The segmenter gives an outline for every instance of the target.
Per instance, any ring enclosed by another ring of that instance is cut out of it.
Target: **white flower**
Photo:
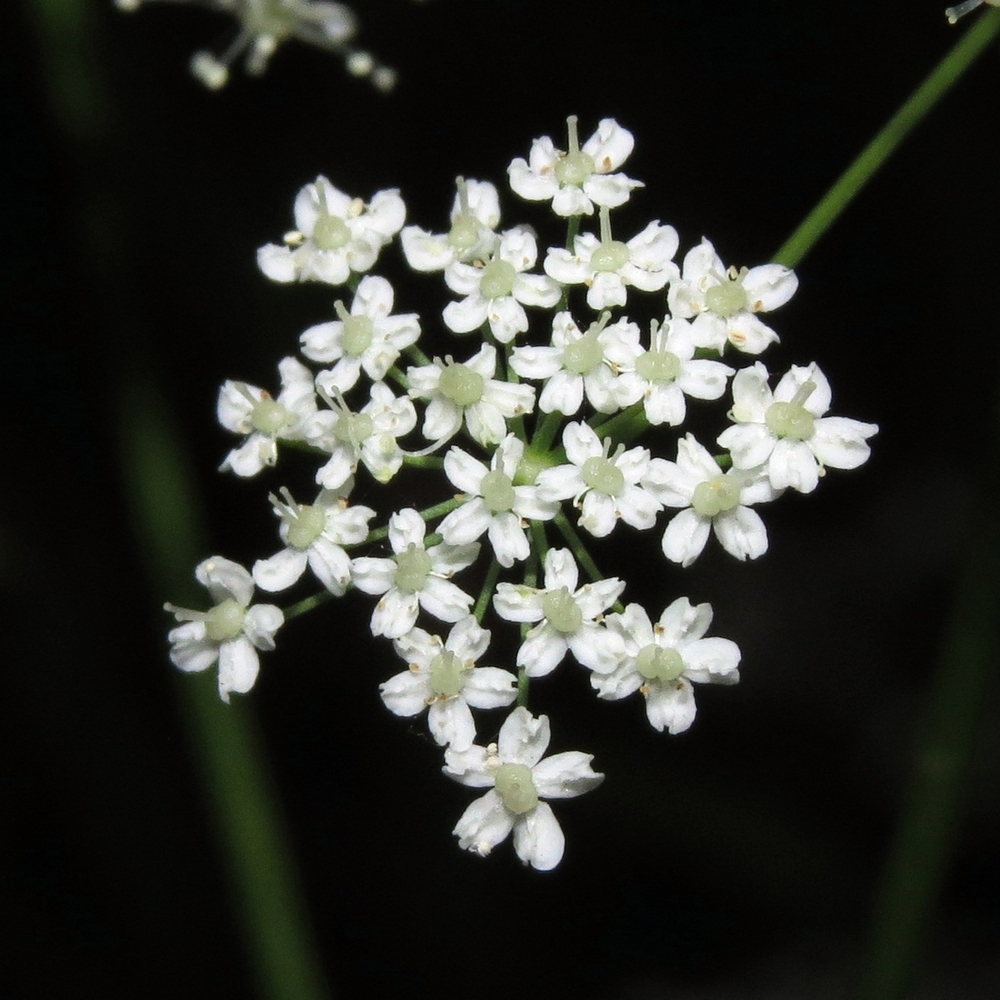
[[[567,118],[569,152],[558,152],[549,136],[533,140],[528,163],[522,158],[514,159],[507,170],[512,190],[521,197],[532,201],[551,200],[554,213],[563,217],[594,213],[594,204],[611,208],[620,206],[628,200],[631,190],[643,184],[614,171],[623,163],[633,149],[634,141],[632,134],[611,119],[603,119],[595,132],[580,150],[577,135],[577,116]]]
[[[418,314],[391,315],[394,297],[392,287],[386,279],[378,276],[366,276],[360,281],[349,314],[340,300],[334,304],[340,319],[309,327],[300,338],[302,354],[314,362],[325,364],[337,362],[325,375],[322,385],[328,393],[338,390],[344,394],[356,384],[362,369],[373,382],[382,381],[402,350],[416,342],[420,333]]]
[[[513,349],[509,365],[522,378],[546,380],[538,400],[539,409],[547,414],[556,411],[571,416],[579,411],[585,394],[589,402],[598,412],[613,413],[619,409],[617,365],[610,360],[611,346],[627,338],[633,329],[638,338],[638,327],[624,319],[607,326],[610,313],[606,312],[584,332],[580,330],[569,311],[557,313],[553,320],[551,345],[518,347]],[[618,355],[626,352],[619,348]]]
[[[278,607],[268,604],[249,606],[255,584],[246,569],[231,560],[215,556],[200,563],[195,570],[196,579],[208,590],[215,607],[204,613],[166,604],[164,608],[183,624],[169,631],[168,639],[172,644],[170,657],[175,666],[187,672],[202,671],[219,662],[218,688],[221,699],[228,704],[230,692],[246,693],[253,687],[259,671],[258,650],[273,650],[274,634],[284,621],[283,613]]]
[[[495,667],[476,667],[475,663],[483,655],[489,643],[490,633],[478,625],[471,615],[457,621],[445,642],[417,627],[394,641],[395,650],[409,665],[409,669],[394,676],[380,685],[381,696],[386,706],[397,716],[412,717],[427,709],[429,730],[437,743],[459,751],[468,750],[475,738],[475,726],[470,708],[491,709],[510,705],[517,696],[517,678],[508,671]]]
[[[437,528],[446,543],[455,545],[468,544],[486,532],[499,564],[507,568],[529,556],[530,548],[524,528],[526,519],[551,520],[559,510],[559,504],[539,500],[537,485],[512,485],[524,450],[524,444],[511,433],[500,443],[493,455],[489,468],[456,446],[449,449],[444,460],[445,472],[452,484],[469,498],[445,517]]]
[[[534,389],[530,386],[493,379],[496,368],[496,348],[485,343],[476,354],[465,363],[457,363],[448,355],[444,361],[436,358],[431,365],[407,369],[410,385],[409,396],[428,400],[422,431],[429,440],[442,443],[454,436],[460,429],[464,420],[472,437],[485,447],[498,444],[507,434],[506,419],[531,412],[534,405]]]
[[[680,280],[672,283],[668,297],[669,310],[675,317],[694,318],[692,333],[696,346],[723,352],[727,342],[746,354],[759,355],[769,344],[778,340],[777,334],[755,315],[778,308],[789,300],[797,289],[798,279],[792,270],[775,263],[747,269],[726,268],[709,241],[703,238],[701,244],[691,249],[685,256]]]
[[[776,491],[789,487],[803,493],[813,492],[826,466],[838,469],[856,469],[868,459],[871,451],[866,439],[878,432],[877,425],[841,417],[824,417],[831,403],[831,390],[827,379],[815,364],[805,367],[792,366],[779,382],[773,393],[768,386],[768,371],[760,361],[753,366],[740,371],[733,380],[733,407],[729,414],[736,423],[719,436],[718,444],[730,450],[735,469],[750,469],[764,465],[771,485]]]
[[[550,549],[544,557],[544,589],[500,582],[494,600],[494,607],[503,619],[518,622],[539,622],[526,635],[515,661],[531,678],[549,674],[563,659],[568,649],[582,665],[593,671],[608,673],[615,669],[623,652],[622,639],[599,623],[603,612],[615,602],[624,589],[625,583],[617,578],[601,580],[577,588],[578,570],[572,555],[568,549]]]
[[[312,505],[297,504],[287,489],[281,488],[282,499],[272,493],[269,498],[280,520],[279,535],[287,547],[268,559],[256,561],[252,571],[254,581],[263,591],[276,592],[292,586],[302,575],[307,565],[327,590],[338,596],[343,595],[350,581],[351,560],[342,546],[362,543],[368,535],[368,523],[375,514],[374,509],[364,506],[348,506],[345,491],[322,490]]]
[[[286,235],[285,246],[269,244],[259,249],[257,255],[258,266],[266,276],[278,282],[315,280],[335,285],[347,283],[352,273],[368,271],[374,264],[380,251],[400,229],[405,218],[405,206],[396,189],[378,191],[367,206],[360,198],[352,198],[336,188],[321,175],[313,184],[306,185],[299,191],[294,204],[296,230]]]
[[[352,580],[359,589],[368,594],[383,595],[377,604],[371,620],[372,633],[392,639],[401,637],[414,627],[420,607],[443,622],[455,622],[469,614],[473,599],[449,580],[454,573],[470,565],[477,557],[480,547],[478,543],[456,546],[441,544],[426,549],[424,544],[425,524],[417,510],[408,508],[390,516],[387,534],[394,554],[392,559],[360,557],[352,562]]]
[[[953,7],[946,9],[945,14],[951,24],[955,24],[960,18],[978,7],[984,2],[995,7],[1000,7],[1000,0],[965,0]]]
[[[598,786],[605,776],[591,769],[592,755],[576,751],[568,751],[543,758],[551,737],[547,716],[535,718],[522,706],[513,711],[501,727],[497,742],[486,747],[475,745],[464,751],[446,750],[444,773],[468,787],[490,789],[466,809],[453,831],[461,848],[486,856],[513,831],[515,851],[522,862],[542,871],[552,870],[562,859],[565,844],[564,835],[546,799],[573,798]]]
[[[526,331],[529,325],[523,305],[550,307],[557,303],[561,294],[560,286],[552,278],[542,275],[524,273],[536,264],[537,248],[534,234],[528,227],[520,226],[503,233],[495,255],[486,262],[474,264],[454,262],[445,270],[445,280],[451,291],[466,296],[462,301],[448,303],[443,312],[444,322],[452,332],[463,334],[477,329],[487,322],[494,337],[502,343],[508,343],[519,333]]]
[[[639,447],[627,451],[621,444],[613,456],[609,454],[611,442],[608,438],[602,443],[596,432],[586,423],[572,421],[564,430],[562,440],[570,464],[552,467],[542,471],[537,475],[538,493],[543,500],[556,501],[573,497],[574,506],[582,508],[579,524],[597,538],[610,534],[619,519],[640,530],[651,528],[662,505],[639,484],[646,477],[650,462],[649,450]]]
[[[456,262],[470,263],[479,260],[486,260],[494,253],[499,241],[495,231],[500,219],[499,197],[495,186],[488,182],[460,178],[456,180],[457,192],[450,216],[451,228],[447,234],[433,235],[416,226],[405,227],[401,234],[402,247],[409,265],[415,270],[423,272],[439,271]]]
[[[415,428],[417,419],[413,404],[408,397],[395,397],[386,383],[378,382],[371,386],[369,402],[357,413],[350,410],[341,399],[326,397],[332,409],[319,411],[304,426],[304,436],[309,443],[329,453],[331,458],[316,472],[316,482],[328,489],[340,489],[355,472],[360,460],[378,482],[386,483],[400,470],[404,455],[397,441]],[[317,379],[317,387],[324,392],[322,372]]]
[[[662,542],[663,550],[668,559],[684,566],[690,565],[702,551],[712,529],[726,550],[738,559],[757,558],[767,550],[767,535],[762,519],[749,505],[774,499],[778,494],[760,472],[733,470],[723,473],[714,458],[690,433],[678,442],[677,463],[653,458],[643,486],[667,507],[685,508],[668,523]]]
[[[575,237],[573,253],[561,248],[549,248],[544,264],[545,272],[563,284],[587,284],[587,304],[594,310],[626,305],[626,286],[633,286],[643,291],[658,291],[675,278],[679,270],[672,260],[679,243],[676,230],[653,221],[640,233],[626,243],[612,239],[607,207],[600,210],[601,238],[588,233]]]
[[[696,712],[692,683],[735,684],[739,679],[740,650],[735,643],[725,638],[704,638],[712,619],[712,607],[707,602],[693,607],[687,598],[681,597],[665,609],[656,625],[652,625],[646,612],[639,604],[629,604],[622,614],[612,613],[606,619],[608,628],[622,636],[627,653],[620,666],[609,675],[591,674],[591,683],[601,698],[615,701],[638,691],[645,697],[647,717],[655,729],[676,734],[687,730],[694,720]]]
[[[606,352],[607,360],[621,373],[616,381],[616,395],[621,406],[628,406],[642,399],[646,419],[653,425],[667,424],[677,427],[686,417],[685,395],[704,400],[719,399],[725,391],[728,377],[734,373],[733,369],[718,361],[694,358],[695,348],[689,321],[681,319],[668,319],[661,328],[653,321],[649,349],[643,349],[639,343],[639,332],[635,324],[629,324],[609,345]]]
[[[273,466],[277,459],[277,440],[303,440],[305,422],[316,413],[313,377],[310,371],[295,358],[287,357],[278,364],[282,388],[276,400],[265,390],[241,382],[227,381],[221,387],[217,403],[217,417],[220,424],[231,432],[246,435],[245,441],[238,447],[230,451],[220,468],[244,477],[254,476],[265,466]]]

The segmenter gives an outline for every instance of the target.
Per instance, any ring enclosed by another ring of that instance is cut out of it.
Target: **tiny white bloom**
[[[638,327],[623,318],[608,326],[610,312],[605,312],[582,333],[568,311],[557,313],[553,320],[551,346],[515,347],[509,364],[520,377],[535,380],[545,379],[538,401],[539,409],[547,414],[556,411],[572,416],[579,411],[585,394],[590,404],[600,413],[613,413],[619,409],[618,366],[611,358],[614,345],[630,336],[633,330],[638,338]],[[627,353],[620,346],[617,355]]]
[[[448,304],[443,311],[444,323],[455,333],[468,333],[488,322],[492,335],[502,343],[508,343],[519,333],[525,332],[529,327],[525,305],[549,308],[558,303],[561,293],[560,285],[549,276],[526,273],[537,261],[537,248],[534,234],[529,227],[520,226],[503,233],[495,253],[489,260],[472,264],[457,261],[449,265],[445,272],[445,280],[450,289],[466,298]]]
[[[457,546],[442,544],[424,548],[425,522],[416,510],[407,508],[392,515],[389,520],[388,537],[394,554],[393,558],[360,557],[352,561],[352,580],[357,588],[368,594],[383,595],[377,604],[371,620],[372,633],[392,639],[401,637],[414,627],[420,607],[443,622],[455,622],[469,614],[473,599],[449,580],[454,573],[470,565],[479,554],[479,543]]]
[[[287,357],[278,364],[282,388],[276,400],[265,390],[242,382],[226,381],[221,388],[217,403],[217,418],[222,426],[234,433],[246,435],[245,441],[229,453],[219,469],[230,470],[242,477],[254,476],[265,466],[273,466],[277,459],[277,440],[303,440],[305,423],[317,412],[312,373],[295,358]]]
[[[512,484],[525,449],[523,443],[511,433],[498,446],[488,467],[457,447],[450,448],[444,459],[445,472],[452,484],[469,499],[444,518],[437,529],[447,544],[468,544],[487,532],[498,563],[507,568],[529,556],[530,546],[524,529],[526,520],[550,520],[558,513],[559,503],[540,500],[537,486]]]
[[[773,310],[786,303],[797,289],[798,279],[792,270],[777,264],[737,269],[733,266],[727,269],[709,241],[703,238],[701,244],[692,248],[685,256],[680,279],[672,283],[668,296],[668,306],[674,316],[693,319],[692,334],[696,346],[722,351],[728,343],[744,353],[756,355],[778,339],[777,334],[757,317],[758,313]]]
[[[757,558],[767,550],[767,534],[762,519],[749,505],[774,499],[778,494],[760,471],[730,470],[724,473],[711,454],[690,433],[678,442],[677,463],[658,459],[652,459],[643,486],[667,507],[685,508],[668,523],[662,542],[663,550],[668,559],[684,566],[690,565],[703,550],[711,529],[726,550],[738,559]]]
[[[475,738],[475,726],[470,708],[491,709],[510,705],[517,696],[517,679],[511,672],[495,667],[476,667],[476,661],[485,653],[491,634],[480,626],[471,614],[455,623],[445,641],[417,627],[393,641],[396,651],[409,665],[409,669],[394,676],[379,686],[384,704],[395,714],[404,717],[416,716],[427,708],[429,729],[437,744],[459,751],[468,750]]]
[[[347,283],[352,273],[366,272],[374,265],[381,250],[401,228],[405,217],[405,206],[396,189],[378,191],[367,205],[359,198],[352,198],[335,187],[321,175],[314,183],[304,186],[296,196],[294,207],[296,230],[286,236],[284,246],[269,244],[259,249],[257,255],[258,266],[266,276],[281,283],[313,280],[335,285]]]
[[[343,595],[350,581],[351,560],[342,546],[360,544],[369,533],[368,523],[376,514],[372,508],[360,505],[348,506],[346,496],[347,490],[322,490],[311,505],[296,504],[287,488],[281,488],[281,497],[271,494],[269,498],[280,520],[279,535],[287,547],[270,558],[256,561],[252,571],[254,581],[263,591],[276,592],[292,586],[302,575],[307,565],[327,590],[338,596]]]
[[[638,329],[633,323],[610,343],[606,352],[609,361],[621,373],[616,382],[616,392],[620,405],[628,406],[642,399],[646,419],[653,425],[667,424],[677,427],[686,417],[685,395],[699,399],[712,400],[720,398],[725,391],[728,378],[735,370],[718,361],[694,358],[695,346],[689,321],[670,318],[660,327],[652,323],[649,349],[641,348]]]
[[[450,216],[451,228],[447,234],[431,234],[416,226],[406,226],[401,232],[401,244],[408,263],[415,270],[423,272],[439,271],[456,262],[470,263],[487,260],[494,252],[500,240],[495,231],[500,221],[500,210],[497,190],[492,183],[458,177],[456,181],[457,192]]]
[[[371,386],[369,402],[358,412],[352,412],[337,394],[326,394],[324,372],[317,377],[317,386],[326,397],[332,409],[319,411],[305,424],[303,435],[309,443],[330,454],[329,460],[317,471],[316,482],[328,489],[340,489],[354,473],[361,461],[378,482],[387,483],[401,469],[404,454],[397,440],[414,430],[417,421],[416,410],[408,397],[395,397],[386,383],[376,382]]]
[[[537,870],[548,871],[557,866],[564,854],[565,838],[561,828],[546,800],[577,797],[597,787],[605,775],[592,771],[592,755],[570,750],[544,758],[550,739],[548,716],[534,717],[521,706],[512,712],[500,729],[497,742],[486,747],[475,745],[464,751],[450,749],[445,752],[444,773],[468,787],[490,789],[466,809],[453,831],[461,848],[486,856],[513,831],[515,850],[521,861]]]
[[[534,201],[551,200],[554,214],[565,217],[594,213],[594,204],[611,208],[620,206],[628,200],[632,189],[643,186],[640,182],[615,172],[635,147],[632,133],[617,124],[613,119],[603,119],[595,132],[580,149],[577,134],[577,118],[574,114],[567,119],[569,148],[567,152],[558,151],[548,136],[533,140],[528,162],[521,158],[514,159],[507,170],[511,187],[520,197]]]
[[[626,243],[612,239],[608,209],[602,206],[600,213],[601,235],[581,234],[575,238],[573,252],[560,248],[549,248],[544,264],[545,272],[563,284],[585,284],[587,288],[587,303],[594,310],[626,305],[626,287],[633,286],[643,291],[657,291],[676,278],[678,270],[672,259],[678,247],[678,237],[673,227],[652,222],[640,233]]]
[[[566,426],[562,438],[569,464],[547,468],[537,475],[538,493],[542,500],[556,501],[573,498],[574,506],[581,508],[580,525],[597,538],[609,535],[619,519],[640,530],[650,529],[653,525],[662,504],[640,484],[649,470],[650,456],[648,449],[637,447],[626,451],[624,445],[619,445],[614,455],[610,454],[611,439],[602,440],[587,423],[573,422]]]
[[[215,555],[201,563],[195,569],[196,580],[207,588],[215,607],[204,613],[167,604],[163,607],[183,623],[167,634],[172,646],[169,657],[176,667],[188,672],[200,672],[219,662],[218,688],[221,699],[228,703],[231,692],[246,693],[253,687],[259,671],[258,650],[273,650],[275,633],[285,620],[281,609],[271,604],[250,605],[254,587],[250,573],[236,562]]]
[[[422,431],[429,440],[443,444],[459,431],[464,421],[472,437],[485,447],[498,444],[507,434],[506,419],[531,412],[534,406],[534,389],[526,385],[493,379],[496,368],[496,348],[484,343],[479,351],[464,363],[456,363],[449,355],[443,360],[435,359],[432,365],[408,368],[407,374],[410,383],[409,396],[428,400]]]
[[[831,403],[831,391],[828,380],[815,364],[805,367],[793,366],[781,379],[772,394],[768,384],[768,371],[760,361],[753,366],[742,370],[733,379],[733,406],[729,416],[736,422],[719,436],[718,444],[730,450],[735,469],[750,469],[764,465],[772,487],[777,491],[789,487],[803,493],[813,492],[826,466],[838,469],[856,469],[868,459],[871,450],[866,440],[878,432],[878,425],[841,417],[824,417]]]
[[[621,636],[609,631],[600,621],[604,611],[616,601],[626,584],[616,577],[597,581],[578,587],[578,569],[569,549],[549,549],[544,560],[544,588],[538,588],[501,582],[494,597],[494,606],[500,617],[510,621],[539,623],[528,631],[517,655],[516,663],[532,678],[549,674],[564,658],[567,651],[571,651],[578,662],[590,670],[607,673],[615,669],[623,652]]]
[[[607,675],[591,674],[591,683],[601,698],[612,700],[621,699],[639,690],[645,698],[647,717],[655,729],[676,734],[687,730],[694,720],[696,712],[692,683],[735,684],[739,679],[740,652],[736,643],[722,637],[704,638],[712,621],[712,608],[708,602],[694,606],[683,596],[668,606],[654,626],[645,610],[639,604],[629,604],[622,614],[614,613],[607,617],[607,627],[622,636],[625,644],[625,656],[617,670]]]
[[[349,314],[341,300],[335,303],[338,320],[311,326],[300,337],[302,354],[314,362],[325,364],[336,362],[323,381],[324,389],[330,394],[335,389],[345,393],[355,385],[363,369],[372,382],[382,381],[402,350],[417,342],[420,332],[418,314],[391,315],[394,296],[391,284],[381,276],[366,276],[359,282]]]

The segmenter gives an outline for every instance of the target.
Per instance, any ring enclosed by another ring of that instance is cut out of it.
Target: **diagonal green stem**
[[[774,261],[795,268],[867,182],[879,169],[913,127],[927,114],[952,85],[1000,32],[1000,10],[991,10],[984,13],[958,41],[952,49],[871,141],[775,254]]]

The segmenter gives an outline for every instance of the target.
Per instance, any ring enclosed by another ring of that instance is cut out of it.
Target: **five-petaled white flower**
[[[335,187],[321,175],[314,183],[306,185],[299,191],[294,204],[296,230],[286,235],[284,246],[269,244],[258,250],[257,259],[261,271],[271,279],[282,283],[313,280],[335,285],[345,284],[353,273],[366,272],[374,265],[381,250],[401,228],[405,217],[405,206],[396,189],[378,191],[367,205],[359,198],[352,198]]]
[[[778,495],[765,476],[758,471],[732,469],[724,473],[712,455],[690,433],[678,442],[678,455],[676,463],[652,458],[643,486],[667,507],[686,508],[672,518],[663,534],[662,547],[667,558],[684,566],[690,565],[703,550],[711,529],[726,550],[738,559],[757,558],[766,551],[768,542],[765,525],[759,515],[749,505],[774,499]]]
[[[468,333],[488,322],[492,335],[502,343],[508,343],[519,333],[525,332],[529,326],[524,306],[553,307],[560,298],[561,288],[555,280],[545,275],[524,273],[537,261],[537,247],[534,234],[529,227],[520,226],[503,233],[495,253],[488,261],[471,264],[458,261],[449,265],[445,271],[445,281],[452,291],[466,297],[460,301],[448,303],[443,312],[444,323],[455,333]]]
[[[382,381],[402,350],[416,342],[420,333],[418,314],[391,315],[394,296],[392,285],[380,276],[366,276],[360,281],[349,313],[339,300],[334,306],[340,319],[311,326],[300,336],[302,354],[314,362],[325,364],[336,362],[333,368],[324,373],[323,387],[329,394],[336,390],[345,393],[356,384],[362,368],[373,383]]]
[[[569,464],[552,467],[542,471],[537,475],[538,493],[543,500],[556,501],[573,498],[574,506],[581,508],[580,525],[597,538],[610,534],[619,519],[640,530],[650,529],[662,504],[640,484],[649,470],[650,456],[648,449],[638,447],[627,450],[620,444],[615,453],[610,455],[610,439],[601,440],[596,432],[586,423],[572,422],[566,426],[562,438]]]
[[[587,287],[587,303],[595,311],[626,304],[628,285],[644,291],[658,291],[675,278],[679,270],[672,260],[678,246],[678,236],[673,227],[652,222],[640,233],[626,243],[612,239],[607,207],[600,209],[601,236],[582,234],[575,238],[573,252],[560,248],[550,248],[544,262],[545,272],[564,285],[584,283]]]
[[[409,665],[409,669],[394,676],[379,686],[384,704],[397,716],[412,717],[427,709],[429,730],[437,743],[458,751],[467,750],[475,740],[475,726],[470,708],[491,709],[510,705],[517,696],[517,678],[508,671],[495,667],[478,667],[474,664],[485,653],[491,634],[480,626],[471,614],[454,624],[446,641],[417,627],[394,641],[395,650]]]
[[[831,403],[831,390],[827,379],[815,364],[805,367],[793,366],[780,380],[773,393],[768,386],[768,371],[760,361],[753,366],[742,370],[733,379],[733,406],[729,416],[736,422],[719,436],[718,444],[730,450],[735,469],[750,469],[764,465],[772,487],[777,491],[789,487],[803,493],[813,492],[826,466],[838,469],[856,469],[868,459],[871,451],[866,439],[877,433],[879,426],[843,417],[824,417]]]
[[[692,248],[684,258],[680,279],[672,282],[668,295],[668,306],[673,316],[683,318],[693,318],[692,337],[697,346],[722,352],[728,343],[744,353],[756,355],[778,339],[777,334],[757,317],[757,313],[773,310],[786,303],[796,291],[799,282],[793,271],[781,265],[770,264],[749,268],[726,268],[710,241],[703,238],[701,244]]]
[[[655,729],[675,734],[688,730],[697,712],[691,683],[735,684],[739,679],[740,652],[736,643],[721,637],[704,638],[712,619],[712,607],[707,602],[693,607],[687,598],[680,597],[668,606],[654,626],[645,610],[639,604],[629,604],[623,613],[611,613],[606,620],[608,628],[622,636],[625,644],[625,656],[617,670],[607,675],[591,674],[591,683],[602,699],[620,700],[638,690],[645,697],[647,718]]]
[[[558,513],[559,503],[540,500],[536,485],[513,485],[524,450],[524,444],[511,433],[498,446],[488,467],[457,447],[452,447],[444,457],[445,472],[452,484],[469,499],[443,519],[437,530],[448,544],[466,544],[477,539],[486,532],[499,564],[507,568],[528,557],[530,549],[524,526],[526,520],[550,520]]]
[[[563,152],[556,149],[552,140],[546,136],[533,141],[528,161],[518,157],[507,167],[511,189],[523,199],[535,201],[551,200],[554,214],[565,217],[594,213],[594,204],[610,208],[620,206],[628,200],[631,190],[644,184],[615,172],[632,151],[635,142],[632,134],[611,119],[603,119],[594,133],[580,149],[577,132],[577,119],[575,115],[567,118],[569,151]]]
[[[435,359],[431,365],[408,368],[407,375],[410,383],[409,396],[429,400],[421,433],[431,441],[443,444],[459,431],[464,420],[472,437],[485,447],[498,444],[507,434],[506,419],[533,411],[535,397],[533,387],[494,379],[496,367],[496,348],[484,343],[479,351],[464,363],[456,363],[449,355],[443,360]]]
[[[273,466],[277,459],[277,440],[303,440],[306,423],[317,411],[312,373],[295,358],[287,357],[278,364],[282,388],[276,400],[265,390],[242,382],[226,381],[220,389],[217,404],[217,417],[220,424],[234,433],[246,435],[245,441],[229,453],[220,468],[244,477],[256,475],[265,466]]]
[[[544,758],[551,737],[547,716],[534,717],[522,706],[512,712],[500,729],[497,742],[486,747],[475,745],[464,751],[446,750],[444,773],[467,786],[490,789],[466,809],[453,831],[461,848],[486,856],[513,831],[515,851],[522,862],[540,871],[550,871],[561,861],[566,840],[551,808],[545,800],[577,797],[598,786],[605,775],[592,771],[592,756],[578,751],[567,751]]]
[[[500,582],[494,597],[494,606],[500,616],[509,621],[539,623],[528,631],[517,655],[516,662],[530,678],[549,674],[564,658],[568,649],[585,668],[609,674],[617,666],[624,649],[620,636],[607,630],[600,621],[605,610],[615,602],[624,589],[625,583],[617,578],[604,579],[578,587],[578,568],[569,549],[550,549],[544,557],[544,588]]]
[[[219,662],[218,688],[221,699],[228,703],[231,692],[246,693],[253,687],[259,671],[258,650],[274,650],[274,635],[285,619],[281,609],[271,604],[249,605],[255,588],[250,573],[237,563],[219,556],[214,556],[199,564],[195,571],[196,579],[208,590],[215,607],[202,613],[168,604],[163,607],[183,623],[167,634],[172,645],[170,657],[175,666],[187,672],[202,671]]]
[[[425,522],[416,510],[407,508],[392,515],[389,520],[388,537],[394,554],[393,558],[360,557],[352,561],[352,580],[357,588],[368,594],[383,595],[376,605],[371,621],[372,634],[393,639],[401,637],[414,627],[420,607],[443,622],[455,622],[469,614],[473,599],[449,579],[454,573],[470,565],[478,557],[479,543],[457,546],[442,544],[424,548]]]
[[[286,487],[281,489],[281,497],[271,494],[269,498],[280,521],[279,534],[286,547],[270,558],[256,561],[252,571],[254,582],[263,590],[277,592],[292,586],[302,575],[308,566],[328,591],[338,596],[343,595],[350,581],[351,560],[342,546],[362,543],[368,535],[368,522],[376,514],[372,508],[360,505],[348,506],[347,496],[353,483],[349,481],[339,490],[322,490],[311,505],[297,504]]]
[[[494,252],[500,240],[495,231],[500,221],[500,211],[498,193],[493,183],[460,178],[456,180],[457,194],[450,214],[451,228],[447,234],[432,234],[416,226],[407,226],[401,232],[401,244],[408,263],[415,270],[423,272],[439,271],[456,262],[471,263],[488,259]]]

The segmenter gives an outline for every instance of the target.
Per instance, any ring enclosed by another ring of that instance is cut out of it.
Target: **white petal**
[[[268,559],[257,561],[253,567],[253,579],[257,586],[268,592],[278,592],[292,586],[302,576],[307,564],[307,553],[303,550],[298,550],[287,547]]]
[[[523,862],[540,871],[549,871],[556,867],[561,860],[564,852],[565,842],[564,834],[549,805],[541,801],[531,812],[518,817],[514,826],[514,844],[517,855]]]
[[[533,768],[543,756],[550,740],[550,729],[548,717],[544,715],[535,718],[525,707],[517,707],[507,718],[501,727],[497,741],[499,757],[503,763],[519,763]]]
[[[648,719],[655,729],[662,732],[665,727],[673,735],[687,730],[693,722],[696,714],[696,706],[692,687],[683,677],[669,685],[663,682],[651,684],[646,695],[646,710]]]
[[[680,512],[668,523],[662,539],[662,549],[668,559],[685,567],[691,564],[703,550],[710,532],[711,521],[698,514],[693,509],[689,508]]]
[[[428,673],[406,670],[394,676],[379,686],[380,694],[386,707],[397,716],[410,717],[420,714],[427,706],[427,699],[432,696]]]
[[[463,849],[472,851],[484,857],[508,836],[514,824],[513,816],[505,809],[496,791],[492,789],[469,805],[454,828],[453,833],[459,837],[459,846]]]
[[[256,650],[247,638],[242,637],[222,643],[219,648],[219,667],[218,686],[220,698],[228,704],[230,692],[246,693],[253,687],[259,671],[259,658]]]
[[[594,772],[590,765],[593,758],[591,755],[577,751],[566,751],[543,759],[533,768],[532,777],[537,793],[544,798],[571,798],[579,796],[597,787],[604,780],[604,775]]]
[[[469,706],[460,695],[450,698],[437,700],[430,705],[428,712],[428,727],[438,746],[450,746],[457,751],[467,750],[471,746],[475,738],[475,726]]]
[[[742,560],[749,558],[757,558],[766,552],[768,545],[766,530],[763,521],[757,513],[749,507],[740,506],[716,517],[713,522],[714,530],[720,542],[729,553]]]

